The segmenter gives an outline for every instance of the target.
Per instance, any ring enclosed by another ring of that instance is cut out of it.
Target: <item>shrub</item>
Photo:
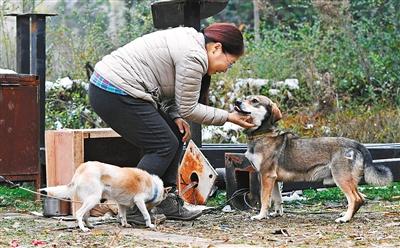
[[[68,78],[58,79],[53,85],[51,82],[47,82],[46,97],[46,129],[74,128],[75,129],[84,128],[105,127],[106,125],[94,112],[91,108],[89,102],[87,88],[88,90],[88,83],[81,80],[72,80]]]

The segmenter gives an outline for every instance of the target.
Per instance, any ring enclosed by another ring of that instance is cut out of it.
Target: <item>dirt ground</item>
[[[369,201],[360,210],[351,222],[346,224],[340,224],[333,222],[345,208],[339,203],[319,205],[285,205],[286,212],[283,217],[272,218],[264,221],[251,221],[250,216],[254,215],[255,211],[237,211],[226,213],[219,210],[210,210],[198,219],[194,221],[185,222],[168,220],[164,223],[157,226],[155,230],[150,230],[142,227],[122,228],[112,219],[91,218],[91,222],[95,224],[95,228],[89,233],[82,233],[76,226],[76,222],[69,217],[62,219],[41,217],[30,213],[18,213],[6,212],[0,213],[0,247],[33,247],[37,246],[46,247],[335,247],[400,247],[400,201],[388,202]]]

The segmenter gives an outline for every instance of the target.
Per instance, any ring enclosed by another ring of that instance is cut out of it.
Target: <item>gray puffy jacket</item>
[[[95,71],[131,96],[152,102],[155,106],[159,103],[169,101],[169,113],[172,118],[181,117],[188,120],[203,124],[221,125],[226,122],[228,115],[227,111],[215,108],[198,103],[202,77],[206,74],[208,66],[208,59],[205,47],[204,35],[191,28],[179,27],[148,34],[136,39],[106,56],[95,65]]]

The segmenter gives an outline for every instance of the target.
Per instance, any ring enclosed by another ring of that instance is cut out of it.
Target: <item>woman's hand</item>
[[[237,112],[231,112],[233,113],[229,113],[227,122],[228,121],[231,122],[240,126],[247,129],[247,128],[251,128],[255,126],[252,122],[252,120],[251,116],[247,115],[244,115]]]
[[[180,118],[175,118],[177,119],[174,119],[175,124],[177,125],[180,132],[181,133],[183,134],[182,142],[184,143],[189,140],[190,140],[191,136],[190,126],[184,119]]]

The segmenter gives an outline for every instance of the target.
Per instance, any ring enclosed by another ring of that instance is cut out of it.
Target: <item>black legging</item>
[[[130,143],[143,149],[144,155],[136,166],[152,174],[158,175],[163,181],[165,186],[176,186],[177,173],[179,160],[181,156],[183,145],[182,136],[173,120],[165,113],[157,109],[149,102],[129,96],[120,95],[103,90],[92,84],[89,85],[89,95],[90,103],[94,110],[99,116],[103,120],[114,130]]]

